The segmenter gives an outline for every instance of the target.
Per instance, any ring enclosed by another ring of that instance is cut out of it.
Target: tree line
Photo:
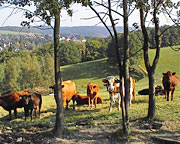
[[[53,47],[53,43],[48,42],[41,46],[38,44],[31,50],[27,49],[23,49],[18,52],[13,51],[8,49],[5,53],[4,51],[0,53],[1,62],[0,67],[1,67],[0,80],[1,89],[0,87],[0,93],[5,93],[20,90],[28,89],[41,88],[42,91],[47,93],[49,89],[48,88],[49,85],[53,84],[54,76],[54,66],[53,62],[54,60]],[[95,38],[91,40],[88,40],[84,43],[80,43],[73,41],[66,41],[60,42],[60,50],[59,48],[60,57],[59,61],[62,66],[64,65],[73,64],[105,58],[108,58],[107,62],[113,67],[116,68],[116,51],[113,43],[111,37],[105,38]],[[139,63],[143,56],[141,48],[142,48],[142,40],[138,37],[143,37],[139,31],[134,31],[130,33],[129,40],[129,46],[131,50],[130,53],[130,68],[136,65]],[[178,45],[180,44],[178,38],[180,34],[178,28],[174,28],[167,31],[162,37],[161,46]],[[118,34],[119,45],[120,49],[123,49],[123,34]],[[149,27],[148,31],[151,37],[153,38],[153,30]],[[153,43],[154,39],[151,40],[151,46],[153,49]],[[162,32],[166,27],[165,26],[161,27]],[[23,79],[26,78],[26,81]],[[22,39],[19,40],[22,41]],[[123,60],[123,54],[122,57]]]

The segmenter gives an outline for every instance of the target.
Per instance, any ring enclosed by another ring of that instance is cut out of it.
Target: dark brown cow
[[[97,95],[99,91],[99,86],[97,84],[93,83],[91,83],[89,82],[87,86],[87,93],[88,99],[88,103],[90,110],[93,106],[94,103],[95,107],[96,109],[97,99]]]
[[[42,95],[38,92],[34,92],[26,96],[24,96],[23,95],[22,100],[24,104],[24,109],[25,117],[25,121],[29,115],[29,110],[30,112],[31,121],[33,118],[33,111],[34,109],[35,117],[36,119],[37,117],[37,109],[39,106],[39,115],[40,117],[40,113],[42,104]]]
[[[163,73],[163,77],[162,82],[164,88],[165,98],[167,98],[167,101],[169,101],[169,93],[171,90],[171,102],[173,99],[173,94],[177,85],[179,81],[178,77],[175,75],[177,73],[173,72],[173,73],[170,71],[166,72],[168,73]]]
[[[29,95],[29,91],[17,91],[19,92],[15,92],[1,96],[0,97],[0,106],[1,106],[7,111],[9,111],[9,118],[11,121],[11,110],[14,110],[14,114],[16,118],[17,116],[17,108],[21,108],[25,106],[24,105],[22,101],[21,100],[21,96],[28,95]]]
[[[82,105],[87,104],[88,106],[88,96],[84,96],[77,94],[75,100],[77,104],[78,105]],[[102,103],[103,102],[103,98],[102,98],[98,96],[97,97],[97,104]],[[94,102],[95,104],[95,100],[94,98]]]
[[[75,95],[77,94],[76,87],[75,83],[70,80],[66,80],[68,81],[63,81],[61,85],[62,85],[62,93],[63,105],[64,109],[66,107],[68,110],[68,104],[72,98],[73,102],[73,108],[75,111]],[[50,86],[50,88],[54,89],[54,86]]]

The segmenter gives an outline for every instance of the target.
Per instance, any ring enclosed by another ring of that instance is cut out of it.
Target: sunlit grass
[[[72,102],[70,102],[69,109],[64,111],[65,125],[67,129],[71,130],[76,129],[77,122],[84,121],[88,121],[88,127],[102,125],[111,125],[118,124],[118,128],[122,129],[121,128],[122,119],[121,118],[122,114],[121,111],[118,111],[117,105],[113,105],[112,113],[108,111],[110,103],[108,94],[105,87],[104,87],[101,79],[109,75],[117,75],[118,71],[107,70],[108,66],[106,59],[102,59],[96,61],[83,63],[74,65],[70,65],[62,67],[62,80],[71,80],[75,82],[77,87],[77,91],[82,95],[86,95],[86,87],[89,82],[93,82],[99,85],[100,89],[98,95],[102,97],[104,100],[102,104],[98,104],[96,109],[89,110],[88,105],[77,106],[75,111],[72,110]],[[8,118],[8,112],[1,107],[0,108],[0,129],[7,126],[16,127],[26,127],[36,125],[40,125],[44,126],[48,128],[53,128],[55,123],[56,108],[56,104],[53,96],[43,96],[43,101],[41,115],[39,119],[35,119],[31,122],[30,118],[26,121],[24,121],[24,116],[23,109],[18,109],[18,118],[10,121],[5,120]],[[166,101],[163,96],[156,96],[156,119],[160,121],[164,121],[167,128],[175,130],[180,130],[180,83],[174,93],[174,101]],[[159,62],[157,67],[156,74],[156,85],[160,85],[162,78],[162,72],[166,72],[168,70],[175,71],[180,78],[180,68],[179,64],[180,58],[180,52],[175,52],[167,48],[161,49],[161,54]],[[138,95],[138,91],[148,87],[148,78],[146,77],[136,82],[136,100],[132,102],[132,104],[129,109],[129,118],[130,122],[146,117],[148,112],[148,96],[142,96]],[[137,137],[143,137],[132,124],[132,136],[137,135]],[[155,50],[151,50],[149,55],[153,55],[154,51]]]

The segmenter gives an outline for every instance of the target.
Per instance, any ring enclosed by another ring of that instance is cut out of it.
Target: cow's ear
[[[49,86],[49,88],[54,89],[54,86]]]
[[[166,75],[166,73],[161,73],[164,75]]]
[[[107,83],[107,79],[103,79],[102,81],[103,83]]]
[[[175,75],[176,73],[177,72],[173,72],[172,75]]]

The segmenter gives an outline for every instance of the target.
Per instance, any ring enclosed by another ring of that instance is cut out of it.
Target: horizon
[[[63,27],[76,27],[83,26],[81,27],[90,26],[100,26],[104,27],[105,26],[101,23],[99,23],[100,21],[98,17],[94,18],[94,16],[96,16],[94,12],[87,7],[82,7],[81,4],[73,4],[71,8],[73,9],[73,15],[72,17],[68,16],[66,11],[63,10],[61,16],[61,21],[60,26]],[[20,23],[24,20],[26,20],[23,14],[23,11],[21,10],[14,10],[13,7],[9,8],[6,8],[0,7],[1,12],[0,23],[0,27],[9,26],[16,26],[21,27]],[[140,24],[139,16],[139,12],[138,11],[134,11],[130,16],[129,19],[129,24],[130,28],[133,24],[133,23],[137,23]],[[169,18],[164,16],[163,14],[162,14],[158,16],[160,20],[160,26],[167,25],[165,24],[171,25],[173,24]],[[123,27],[123,18],[118,15],[117,17],[117,14],[114,14],[114,19],[118,18],[118,27]],[[148,17],[147,22],[148,26],[152,26],[150,17],[149,19]],[[32,11],[36,8],[33,7],[24,7]],[[41,23],[35,23],[31,26],[37,26],[43,24]],[[106,24],[109,26],[111,26],[110,22],[108,20]],[[104,9],[100,7],[98,10],[99,11],[104,11]],[[13,10],[15,12],[12,14]]]

